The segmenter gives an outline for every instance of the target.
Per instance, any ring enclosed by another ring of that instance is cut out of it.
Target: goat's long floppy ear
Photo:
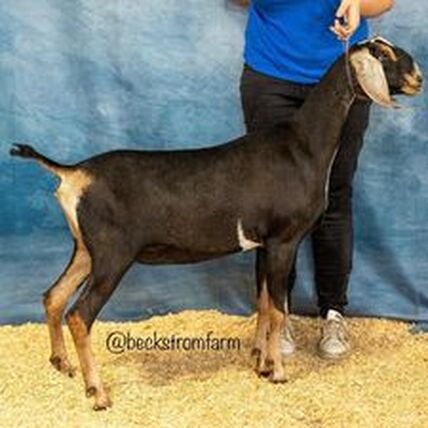
[[[368,97],[380,105],[386,107],[394,107],[395,105],[389,91],[389,87],[383,67],[380,61],[372,55],[367,48],[363,48],[354,52],[350,56],[350,61],[356,73],[356,77],[361,87]]]

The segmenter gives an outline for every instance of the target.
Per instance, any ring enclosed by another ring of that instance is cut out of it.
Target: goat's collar
[[[345,69],[348,85],[351,91],[353,97],[353,101],[354,101],[357,95],[354,87],[350,60],[350,45],[349,38],[344,41],[345,61]]]
[[[391,42],[384,38],[380,36],[375,36],[371,38],[363,40],[358,43],[358,45],[363,45],[367,43],[369,43],[380,42],[393,48],[395,47]]]

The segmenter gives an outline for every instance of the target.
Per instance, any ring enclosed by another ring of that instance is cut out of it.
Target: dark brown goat
[[[257,369],[259,373],[269,373],[273,383],[286,380],[280,350],[280,336],[286,321],[286,308],[284,304],[290,267],[299,242],[316,224],[325,209],[329,170],[338,147],[340,134],[350,108],[357,97],[368,97],[385,106],[393,105],[391,94],[415,94],[421,91],[422,76],[415,62],[407,53],[378,37],[354,47],[349,51],[349,67],[345,56],[341,57],[312,92],[293,120],[270,130],[244,136],[234,141],[213,148],[179,151],[118,151],[105,153],[71,166],[61,165],[46,158],[28,146],[16,145],[11,151],[12,155],[34,159],[61,179],[56,195],[68,221],[76,245],[73,257],[64,272],[43,296],[52,349],[51,362],[61,372],[72,375],[73,371],[68,359],[62,332],[61,319],[68,300],[84,282],[85,287],[66,317],[78,354],[88,396],[95,396],[95,409],[104,409],[111,404],[96,368],[90,342],[90,329],[97,315],[117,286],[124,274],[133,263],[193,263],[231,253],[257,248],[258,321],[254,347],[258,356]]]

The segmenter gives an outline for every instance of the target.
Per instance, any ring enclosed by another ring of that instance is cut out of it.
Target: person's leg
[[[364,137],[369,121],[370,103],[361,101],[354,104],[350,112],[342,133],[341,144],[331,171],[329,190],[329,203],[322,222],[312,235],[312,239],[315,268],[315,277],[320,313],[323,318],[332,318],[332,322],[327,324],[324,330],[320,346],[321,355],[330,358],[340,357],[349,350],[349,344],[346,339],[346,333],[342,316],[347,302],[347,288],[352,267],[353,247],[352,202],[352,183]]]
[[[242,108],[246,128],[247,132],[252,132],[268,128],[291,119],[294,114],[301,106],[314,85],[302,85],[274,78],[257,72],[247,66],[244,66],[240,83],[240,89]],[[288,295],[289,306],[291,303],[290,294],[295,282],[296,273],[295,266],[293,262],[293,267],[291,271],[289,279]]]
[[[285,81],[261,74],[245,65],[241,76],[240,91],[242,108],[246,130],[248,133],[272,127],[280,123],[290,120],[295,113],[301,106],[313,85],[301,85]]]
[[[241,79],[240,89],[243,114],[247,132],[253,132],[268,128],[291,119],[295,112],[300,108],[313,85],[301,85],[269,77],[253,70],[248,67],[244,67]],[[287,323],[287,327],[284,332],[281,343],[282,354],[285,356],[291,355],[295,350],[295,346],[291,330],[290,323]],[[295,261],[294,262],[289,276],[288,287],[288,296],[287,298],[289,310],[291,305],[291,292],[294,285],[296,276]]]

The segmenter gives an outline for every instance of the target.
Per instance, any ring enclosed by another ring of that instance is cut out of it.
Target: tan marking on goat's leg
[[[285,321],[285,314],[275,307],[271,299],[270,300],[269,313],[271,329],[268,341],[268,354],[267,359],[273,363],[273,370],[270,377],[270,380],[275,383],[286,381],[285,371],[283,365],[280,344],[281,335],[284,329]]]
[[[266,361],[267,355],[267,340],[270,328],[269,311],[269,299],[267,289],[266,278],[263,282],[259,297],[258,296],[257,306],[258,312],[257,323],[254,341],[253,354],[257,357],[256,370],[259,375],[267,375],[269,371]]]
[[[111,402],[105,390],[98,372],[91,347],[90,335],[84,322],[76,310],[75,311],[67,315],[67,322],[71,332],[79,359],[80,364],[86,389],[86,395],[89,397],[93,395],[95,399],[94,408],[96,410],[102,410],[111,406]]]
[[[81,197],[91,182],[91,178],[87,173],[82,170],[77,169],[71,170],[61,170],[57,172],[61,179],[61,182],[55,194],[63,210],[72,234],[76,242],[76,251],[71,262],[55,285],[49,290],[44,299],[44,303],[51,344],[52,353],[50,359],[51,363],[60,371],[72,377],[74,370],[68,360],[63,335],[61,323],[63,312],[68,300],[89,273],[91,268],[91,263],[89,255],[83,241],[78,219],[77,212],[78,205]]]
[[[64,340],[61,322],[63,313],[68,300],[89,274],[91,267],[91,262],[90,257],[85,247],[81,244],[77,244],[76,251],[70,263],[55,285],[48,290],[43,300],[49,332],[51,347],[51,354],[50,361],[57,370],[70,376],[74,376],[74,369],[69,362],[65,345]]]

